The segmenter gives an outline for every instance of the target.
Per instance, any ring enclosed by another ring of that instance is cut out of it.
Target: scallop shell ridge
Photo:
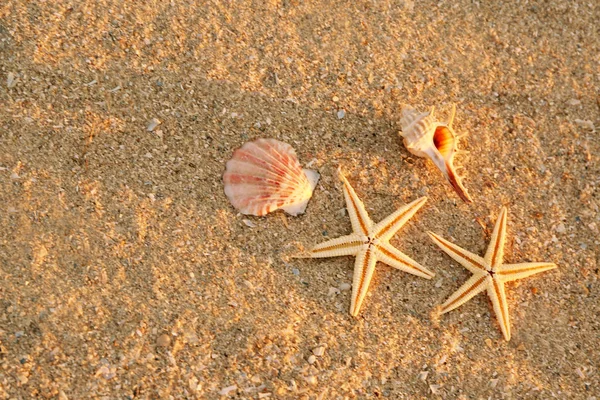
[[[245,143],[241,148],[235,151],[232,157],[226,164],[226,170],[223,176],[226,195],[234,207],[243,214],[249,215],[262,216],[278,209],[282,209],[292,215],[303,214],[314,189],[319,178],[317,171],[303,170],[298,160],[294,149],[289,145],[275,139],[259,139],[252,142]]]

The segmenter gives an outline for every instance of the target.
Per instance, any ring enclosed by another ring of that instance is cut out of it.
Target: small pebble
[[[319,357],[323,356],[325,349],[325,347],[323,346],[319,346],[313,349],[313,353],[315,356]]]
[[[429,387],[431,391],[434,395],[439,393],[439,388],[440,390],[441,386],[442,385],[436,384],[432,385],[429,385]]]
[[[109,380],[115,377],[116,373],[113,371],[111,371],[110,367],[107,365],[102,365],[96,372],[95,377],[101,377],[107,380]]]
[[[154,118],[148,123],[147,127],[147,131],[151,132],[161,123],[158,119]]]
[[[297,276],[299,276],[300,272],[297,268],[293,268],[292,271],[293,274]]]
[[[346,291],[350,289],[351,288],[351,284],[347,283],[342,283],[339,285],[339,289],[342,291]]]
[[[532,294],[536,295],[537,293],[538,295],[539,290],[537,289],[539,288],[533,287],[531,289]]]
[[[573,121],[580,126],[584,128],[586,128],[592,131],[595,131],[595,127],[594,123],[590,120],[586,120],[576,119]]]
[[[198,380],[195,376],[192,376],[188,381],[188,386],[191,391],[194,392],[198,391],[201,387]]]
[[[316,362],[316,358],[315,355],[310,355],[308,358],[308,363],[310,364],[314,364]]]
[[[219,391],[219,395],[228,396],[231,392],[235,392],[237,389],[237,385],[231,385],[233,386],[226,387],[222,389]]]
[[[343,109],[337,112],[337,118],[341,120],[342,119],[344,118],[346,113],[345,112]]]
[[[556,229],[555,229],[557,233],[564,233],[566,230],[565,224],[561,223],[557,225]]]
[[[19,383],[23,385],[27,384],[28,380],[28,378],[25,374],[21,373],[17,375],[17,377],[19,381]]]
[[[170,345],[171,339],[169,335],[167,334],[163,334],[159,336],[156,343],[158,347],[166,347]]]
[[[243,219],[242,222],[247,226],[251,228],[255,228],[257,225],[252,221],[248,219]]]
[[[16,78],[15,74],[11,72],[9,72],[7,76],[7,87],[9,88],[13,88],[16,84],[19,81]]]
[[[312,385],[316,385],[318,382],[317,377],[313,375],[310,376],[306,378],[307,383],[311,384]]]

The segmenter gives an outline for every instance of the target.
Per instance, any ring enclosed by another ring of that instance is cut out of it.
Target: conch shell
[[[425,113],[420,113],[415,109],[409,106],[405,107],[402,111],[402,117],[400,122],[402,130],[400,134],[404,139],[403,141],[406,148],[413,154],[417,156],[429,158],[435,164],[463,201],[470,203],[473,201],[462,184],[460,179],[453,164],[453,159],[457,152],[458,138],[454,132],[452,125],[457,106],[453,105],[449,119],[447,123],[442,123],[435,120],[434,115],[434,107],[431,107],[430,111]]]

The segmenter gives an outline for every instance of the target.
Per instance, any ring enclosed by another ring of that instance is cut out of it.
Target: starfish
[[[434,242],[447,254],[473,273],[472,277],[468,280],[454,293],[450,296],[442,306],[441,314],[451,311],[460,306],[482,291],[487,290],[488,295],[492,302],[494,311],[502,332],[506,341],[510,340],[511,336],[509,316],[504,284],[513,281],[524,278],[545,271],[556,268],[556,264],[550,263],[538,262],[514,264],[503,264],[503,251],[505,240],[507,221],[507,210],[504,206],[494,228],[489,246],[483,258],[467,251],[431,232],[427,232]]]
[[[351,255],[356,257],[353,276],[352,295],[350,310],[351,316],[357,316],[367,292],[377,261],[381,261],[388,265],[400,270],[428,279],[432,278],[434,274],[392,246],[389,241],[392,237],[424,204],[427,198],[423,197],[403,206],[380,222],[376,224],[371,220],[362,202],[340,170],[338,170],[339,176],[343,183],[343,191],[353,230],[352,234],[333,239],[320,244],[313,248],[310,252],[310,258],[316,258],[333,257]]]

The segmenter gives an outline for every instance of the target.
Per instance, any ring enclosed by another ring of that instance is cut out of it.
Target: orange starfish
[[[539,262],[514,264],[503,264],[503,249],[505,240],[507,221],[507,208],[503,207],[494,229],[488,249],[483,258],[467,251],[455,245],[432,232],[428,232],[433,241],[447,254],[473,273],[472,277],[463,284],[442,306],[442,313],[448,312],[460,306],[482,291],[487,290],[488,295],[492,302],[495,314],[505,339],[509,341],[511,336],[509,316],[504,284],[508,282],[520,279],[545,271],[556,268],[556,264]]]
[[[402,207],[377,224],[373,223],[360,199],[339,169],[339,176],[343,183],[344,195],[353,230],[352,234],[333,239],[318,245],[311,250],[310,258],[333,257],[351,255],[356,257],[353,277],[352,296],[350,311],[351,316],[357,316],[368,289],[377,261],[381,261],[395,268],[430,280],[434,274],[392,246],[389,241],[392,237],[424,204],[427,198],[423,197],[409,204]]]

